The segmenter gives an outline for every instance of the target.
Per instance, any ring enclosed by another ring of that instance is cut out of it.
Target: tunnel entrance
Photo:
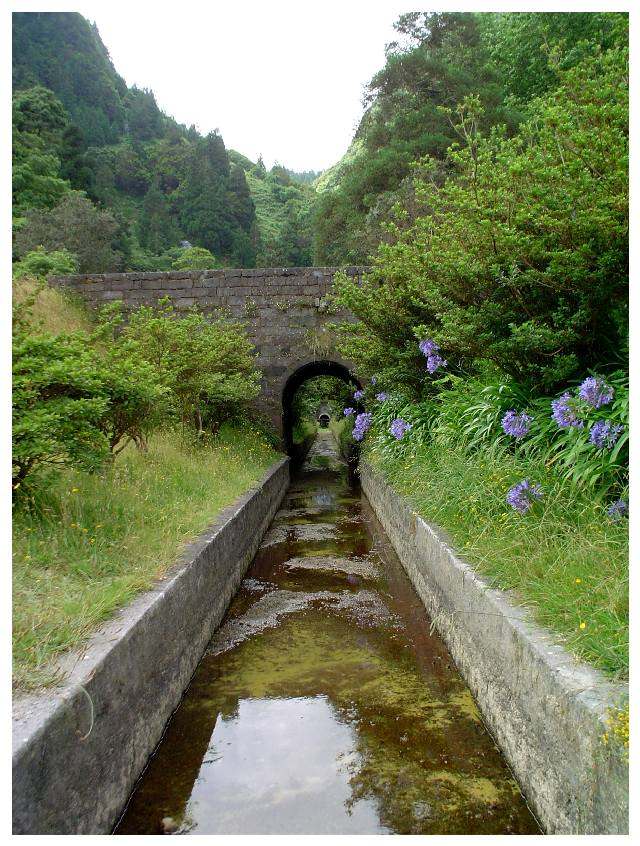
[[[328,360],[315,360],[298,368],[289,378],[285,384],[282,396],[282,417],[284,442],[287,453],[295,459],[309,447],[304,440],[312,439],[316,427],[320,426],[329,427],[332,421],[337,424],[342,418],[342,410],[347,404],[356,405],[352,397],[355,390],[361,387],[360,383],[347,367],[337,362]]]

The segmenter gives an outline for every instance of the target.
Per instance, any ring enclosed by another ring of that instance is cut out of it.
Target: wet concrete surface
[[[411,834],[524,834],[540,831],[502,757],[485,728],[472,697],[439,637],[430,633],[430,621],[367,503],[347,484],[345,470],[329,438],[323,437],[293,483],[222,625],[214,637],[160,745],[139,782],[116,834],[323,834],[390,833]]]

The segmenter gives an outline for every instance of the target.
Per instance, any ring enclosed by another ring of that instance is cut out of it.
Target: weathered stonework
[[[350,371],[352,365],[336,354],[328,323],[354,319],[348,312],[327,308],[327,299],[337,267],[295,267],[287,268],[227,269],[188,271],[116,273],[65,276],[50,278],[50,284],[65,287],[83,297],[93,308],[114,300],[122,300],[126,309],[155,303],[163,297],[170,297],[177,309],[186,310],[195,306],[207,315],[223,311],[232,317],[245,323],[258,352],[257,364],[263,375],[262,393],[257,404],[260,411],[266,414],[280,431],[282,426],[282,398],[287,380],[299,369],[315,361],[332,361]],[[345,273],[360,280],[366,267],[346,267]]]

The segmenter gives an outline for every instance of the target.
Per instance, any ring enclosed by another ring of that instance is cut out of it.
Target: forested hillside
[[[48,251],[65,249],[75,256],[80,270],[135,269],[168,269],[174,266],[254,265],[258,263],[303,264],[311,263],[311,210],[315,193],[308,183],[318,174],[309,172],[296,176],[278,166],[270,171],[227,149],[218,132],[202,137],[194,127],[187,128],[161,112],[151,91],[128,87],[116,71],[95,27],[77,13],[18,13],[13,15],[14,239],[16,258],[21,258],[42,244]],[[185,241],[199,249],[186,252]]]
[[[430,180],[441,182],[451,166],[446,157],[449,146],[464,141],[450,111],[472,96],[477,103],[475,130],[485,132],[498,127],[511,137],[528,114],[534,98],[558,86],[562,72],[601,50],[627,43],[628,15],[610,13],[454,13],[436,14],[412,12],[401,16],[396,25],[399,41],[388,46],[386,64],[371,80],[366,88],[365,110],[351,146],[342,160],[320,177],[316,184],[320,195],[316,216],[315,262],[319,264],[364,263],[387,236],[387,225],[397,202],[404,220],[410,220],[417,209],[413,180],[420,171],[411,166],[429,156]]]

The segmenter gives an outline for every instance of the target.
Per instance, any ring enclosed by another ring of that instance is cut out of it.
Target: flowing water
[[[214,636],[161,743],[138,784],[116,833],[253,834],[381,833],[460,834],[539,833],[539,829],[503,759],[483,725],[473,699],[440,639],[430,633],[430,621],[369,507],[348,484],[330,430],[321,430],[302,470],[292,484],[218,632]]]

